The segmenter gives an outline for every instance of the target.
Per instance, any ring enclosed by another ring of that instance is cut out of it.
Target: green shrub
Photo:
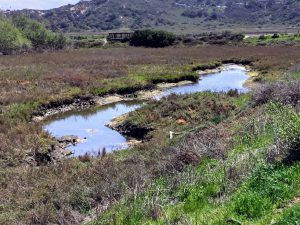
[[[5,117],[6,116],[12,120],[19,121],[29,121],[32,113],[35,111],[33,110],[37,110],[39,106],[39,103],[37,102],[29,102],[25,103],[15,103],[10,105],[5,113]]]
[[[287,200],[292,198],[296,195],[299,188],[299,174],[300,164],[296,164],[292,166],[278,165],[274,165],[262,163],[261,165],[257,167],[248,180],[241,188],[239,192],[233,198],[231,203],[231,207],[234,213],[240,216],[242,216],[248,219],[258,219],[260,218],[273,208],[283,203]]]
[[[46,42],[48,47],[52,49],[63,49],[65,47],[66,43],[66,38],[61,34],[56,34],[52,32],[48,31],[47,33]]]
[[[166,47],[171,45],[175,42],[176,38],[176,36],[172,33],[164,31],[146,30],[137,30],[139,31],[135,31],[130,42],[131,45],[135,46],[154,47]]]
[[[261,35],[257,38],[260,40],[266,40],[267,38],[267,36],[263,35]]]

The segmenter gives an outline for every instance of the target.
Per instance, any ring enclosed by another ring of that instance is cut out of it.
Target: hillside
[[[71,32],[86,30],[99,31],[122,29],[157,28],[162,28],[177,31],[196,31],[200,29],[205,30],[215,29],[220,27],[231,29],[244,27],[273,28],[284,27],[285,29],[299,26],[300,22],[300,2],[296,0],[167,0],[163,1],[159,0],[125,0],[121,2],[116,0],[93,0],[87,1],[82,0],[77,5],[68,5],[55,9],[42,11],[40,10],[26,10],[6,12],[7,15],[24,14],[29,15],[40,20],[44,19],[49,21],[49,26],[54,30],[61,30]]]

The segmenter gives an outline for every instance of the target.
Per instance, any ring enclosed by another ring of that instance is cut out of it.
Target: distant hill
[[[7,15],[22,14],[27,14],[36,19],[49,21],[49,26],[54,30],[61,30],[71,32],[86,30],[97,31],[103,31],[121,29],[162,28],[180,32],[185,30],[210,29],[215,29],[219,27],[226,28],[259,26],[272,27],[296,27],[300,26],[300,2],[297,0],[121,0],[83,0],[75,5],[67,5],[59,8],[48,10],[26,10],[6,12]]]

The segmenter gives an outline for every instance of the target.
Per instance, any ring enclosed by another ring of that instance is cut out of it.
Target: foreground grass
[[[292,209],[286,209],[282,215],[278,209],[282,208],[300,194],[300,164],[295,157],[286,161],[299,144],[300,126],[300,116],[290,107],[272,103],[263,108],[263,115],[255,114],[250,117],[254,122],[245,122],[242,135],[236,134],[231,147],[222,158],[203,158],[196,167],[188,167],[179,173],[159,178],[142,194],[128,199],[114,207],[92,224],[227,224],[268,224],[278,220],[278,224],[297,224],[298,214]],[[292,215],[289,223],[284,220],[288,215]],[[195,145],[189,145],[191,151],[195,150]],[[255,128],[246,128],[252,123]],[[274,212],[279,215],[274,217]],[[235,123],[230,122],[231,126]]]

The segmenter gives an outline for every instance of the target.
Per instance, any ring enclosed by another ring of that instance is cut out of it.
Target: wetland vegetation
[[[0,57],[0,139],[1,143],[0,160],[0,224],[78,224],[82,223],[99,224],[292,224],[300,220],[298,212],[299,204],[299,146],[300,140],[299,101],[300,47],[277,45],[266,46],[238,45],[225,46],[203,45],[199,46],[178,46],[154,49],[150,48],[122,47],[95,49],[66,50],[57,52],[33,53]],[[116,94],[121,95],[125,94],[134,95],[136,91],[152,89],[157,83],[187,80],[195,81],[198,77],[197,70],[215,68],[223,63],[242,63],[251,67],[253,76],[249,85],[254,90],[244,94],[231,90],[221,93],[208,92],[180,95],[172,95],[150,102],[138,110],[130,113],[122,125],[140,127],[151,126],[150,130],[142,144],[109,154],[104,152],[96,157],[87,155],[56,160],[49,156],[57,141],[42,129],[42,123],[32,121],[33,117],[42,111],[89,100],[95,97]],[[168,131],[175,131],[174,139],[170,140]]]

